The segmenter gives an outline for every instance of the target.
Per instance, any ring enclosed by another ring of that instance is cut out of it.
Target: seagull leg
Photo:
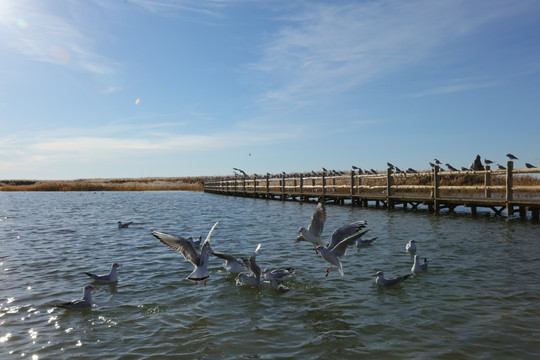
[[[326,270],[325,277],[327,277],[332,268],[332,265],[330,265]]]
[[[206,286],[206,278],[203,283],[203,286]]]
[[[198,285],[198,281],[194,281],[194,285]]]

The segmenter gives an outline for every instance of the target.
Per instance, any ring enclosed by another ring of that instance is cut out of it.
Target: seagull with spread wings
[[[201,248],[200,254],[197,252],[192,242],[187,239],[177,236],[153,230],[152,231],[152,235],[159,239],[165,245],[181,253],[185,259],[191,262],[195,268],[191,274],[186,279],[192,280],[197,285],[199,281],[203,281],[203,285],[206,286],[206,280],[209,276],[208,265],[208,261],[210,250],[210,238],[212,233],[219,222],[216,222],[209,232]]]

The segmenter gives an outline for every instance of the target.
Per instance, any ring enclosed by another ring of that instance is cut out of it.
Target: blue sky
[[[162,0],[0,0],[0,179],[48,179],[220,175],[232,174],[234,166],[250,173],[309,171],[323,168],[347,170],[353,165],[364,168],[385,169],[387,161],[402,168],[426,169],[435,157],[456,167],[469,165],[477,154],[504,165],[508,151],[518,156],[515,168],[527,162],[540,166],[540,2],[535,0],[491,1],[448,0],[374,1]]]

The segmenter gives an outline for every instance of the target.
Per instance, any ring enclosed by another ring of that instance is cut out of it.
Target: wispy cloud
[[[359,87],[430,57],[437,48],[468,34],[502,17],[511,16],[522,11],[526,3],[509,4],[503,1],[439,1],[419,0],[407,2],[389,0],[373,2],[322,3],[304,8],[296,15],[285,19],[289,25],[283,27],[272,40],[265,44],[261,61],[252,65],[252,69],[267,75],[272,87],[260,97],[263,104],[289,103],[311,103],[329,94],[340,94]]]
[[[473,80],[455,79],[445,84],[421,91],[407,95],[406,97],[413,98],[418,98],[436,95],[456,93],[469,91],[496,86],[499,83],[492,81],[483,81]]]
[[[115,72],[118,64],[114,61],[98,53],[94,48],[94,38],[89,34],[83,33],[80,24],[76,24],[72,18],[55,14],[46,7],[46,2],[39,2],[21,0],[4,3],[0,16],[0,48],[4,47],[6,51],[14,52],[22,55],[33,61],[55,63],[80,71],[101,75],[109,75]]]

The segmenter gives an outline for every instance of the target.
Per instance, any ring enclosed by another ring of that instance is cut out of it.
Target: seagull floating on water
[[[297,237],[296,241],[305,241],[309,242],[313,244],[315,248],[320,245],[327,245],[328,243],[320,238],[323,231],[325,221],[327,217],[325,205],[323,203],[319,203],[316,208],[312,216],[310,225],[307,230],[305,227],[301,227],[297,233],[301,235]]]
[[[416,251],[417,247],[416,246],[416,240],[410,240],[406,245],[405,249],[407,250],[405,251],[412,251],[410,252]]]
[[[506,154],[506,158],[507,157],[512,160],[518,160],[518,158],[512,154],[511,153],[507,153],[509,154]]]
[[[87,309],[91,307],[92,305],[92,300],[91,291],[93,290],[97,290],[97,288],[89,284],[83,288],[83,296],[81,299],[68,302],[61,304],[55,306],[68,309]]]
[[[219,222],[216,222],[212,227],[207,236],[202,246],[200,253],[197,252],[190,241],[181,237],[165,233],[152,230],[152,235],[159,239],[165,245],[181,253],[185,259],[191,262],[195,268],[191,274],[186,279],[192,280],[197,285],[199,281],[203,281],[203,285],[206,286],[206,279],[210,276],[207,268],[208,264],[208,258],[210,250],[210,238],[212,233]]]
[[[290,267],[289,268],[283,269],[276,269],[272,270],[268,268],[263,269],[263,274],[265,279],[271,281],[275,281],[278,283],[283,283],[283,282],[288,280],[293,277],[294,269],[295,268]]]
[[[93,273],[87,272],[84,273],[96,281],[106,283],[110,283],[117,282],[118,280],[117,269],[122,267],[122,265],[116,262],[112,264],[109,274],[99,275]]]
[[[363,246],[370,245],[379,237],[373,237],[375,238],[365,239],[360,239],[358,242],[358,246]]]
[[[133,223],[132,221],[124,223],[123,223],[120,221],[116,222],[118,223],[118,228],[120,229],[124,228],[128,228],[129,225]]]
[[[339,258],[345,255],[348,247],[356,243],[358,238],[362,236],[364,232],[359,233],[360,230],[366,227],[366,221],[362,220],[363,221],[357,221],[347,225],[345,225],[335,230],[332,235],[332,240],[329,246],[325,247],[320,245],[316,249],[321,253],[322,257],[331,265],[326,270],[325,276],[327,276],[331,270],[333,265],[337,266],[341,276],[344,276],[342,265]]]
[[[426,258],[424,258],[424,262],[420,262],[418,255],[415,255],[414,258],[414,263],[411,269],[411,272],[415,274],[420,272],[424,272],[427,271],[428,267],[428,262]]]
[[[412,276],[412,274],[408,274],[403,276],[401,276],[394,278],[388,279],[384,277],[384,273],[381,271],[379,271],[375,274],[371,276],[376,276],[375,282],[378,286],[389,287],[395,286],[400,284],[407,279]]]

